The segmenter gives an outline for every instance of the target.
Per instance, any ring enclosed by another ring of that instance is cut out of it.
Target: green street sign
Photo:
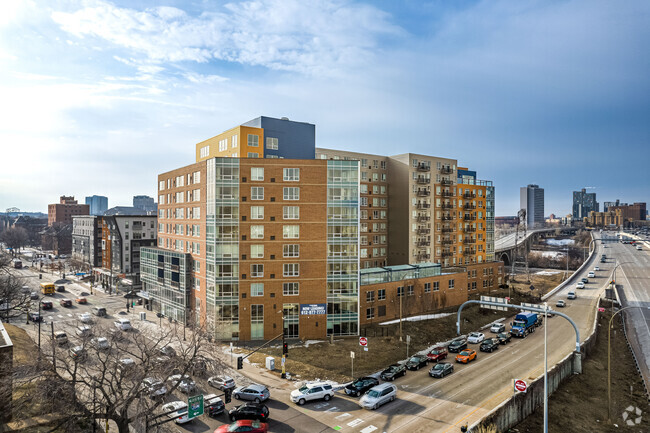
[[[196,417],[200,416],[204,414],[204,403],[203,394],[195,396],[188,397],[188,419],[192,419]]]

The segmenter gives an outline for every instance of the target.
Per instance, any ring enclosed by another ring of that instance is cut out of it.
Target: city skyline
[[[650,160],[648,115],[650,111],[649,63],[639,52],[650,39],[645,20],[650,4],[628,1],[623,8],[606,2],[465,2],[448,5],[441,2],[359,2],[259,1],[210,5],[170,1],[163,8],[152,2],[55,1],[0,4],[0,91],[0,137],[5,165],[0,181],[0,207],[43,212],[62,195],[86,196],[103,195],[116,205],[128,205],[137,193],[156,197],[156,174],[194,161],[195,144],[257,116],[283,117],[316,125],[316,147],[391,155],[402,151],[456,158],[496,184],[496,215],[515,215],[519,207],[519,187],[532,183],[544,185],[546,214],[571,214],[571,192],[593,185],[599,201],[647,202],[650,182],[641,170],[630,170],[634,161]]]

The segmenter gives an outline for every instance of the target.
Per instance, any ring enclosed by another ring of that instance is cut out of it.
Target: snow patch
[[[558,274],[564,272],[562,271],[539,271],[534,274],[539,275],[553,275]]]
[[[440,313],[438,314],[434,314],[414,316],[402,319],[402,321],[418,321],[442,318],[454,314],[452,313]],[[379,325],[386,325],[398,323],[401,321],[398,319],[379,323]]]
[[[550,245],[559,246],[573,245],[576,242],[572,239],[546,239],[546,244]]]

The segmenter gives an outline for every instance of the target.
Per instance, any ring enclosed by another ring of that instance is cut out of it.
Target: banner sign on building
[[[326,303],[321,303],[317,304],[300,304],[300,315],[322,315],[326,314]]]

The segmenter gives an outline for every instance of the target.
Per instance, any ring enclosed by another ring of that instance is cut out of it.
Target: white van
[[[395,385],[388,383],[383,383],[372,388],[363,395],[359,401],[359,405],[363,408],[373,410],[386,403],[395,400],[397,389]]]
[[[129,319],[119,319],[114,322],[114,323],[117,329],[124,331],[128,331],[132,329]]]

